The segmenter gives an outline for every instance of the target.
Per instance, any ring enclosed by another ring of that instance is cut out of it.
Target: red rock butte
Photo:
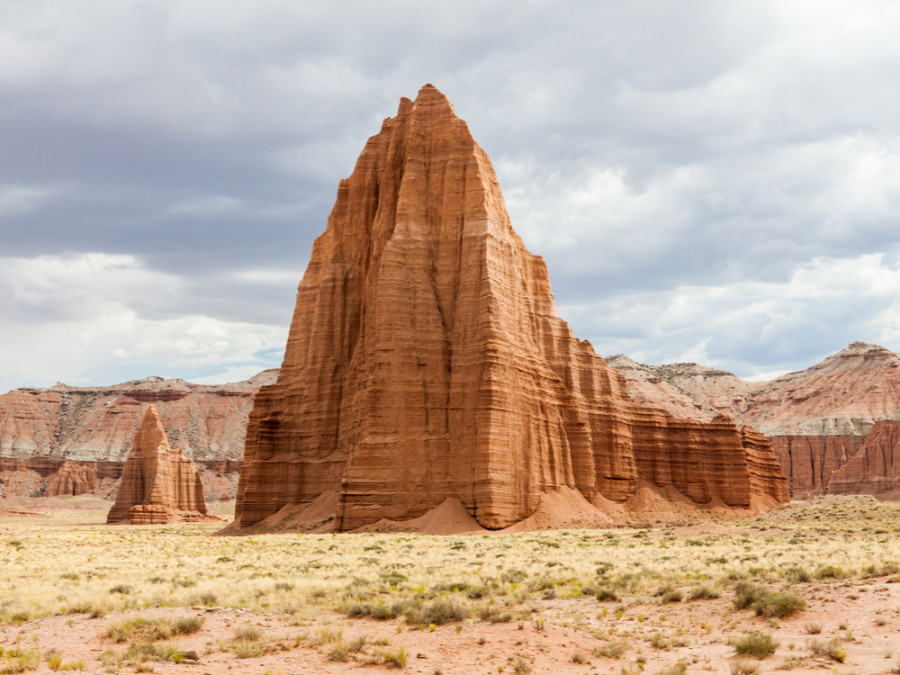
[[[173,449],[169,444],[157,410],[152,404],[147,410],[133,441],[116,496],[116,500],[107,517],[107,523],[128,522],[132,524],[162,524],[181,521],[216,520],[208,515],[199,473],[191,460],[185,457],[181,451]]]
[[[769,507],[788,500],[787,485],[766,437],[721,415],[708,424],[637,405],[629,398],[623,377],[600,358],[588,342],[576,339],[556,311],[544,259],[529,253],[511,226],[494,168],[444,95],[427,84],[414,101],[402,98],[397,116],[384,121],[381,132],[369,139],[350,177],[341,181],[325,233],[316,240],[308,267],[301,281],[284,360],[277,382],[259,391],[249,421],[233,532],[298,508],[331,509],[333,530],[348,531],[385,520],[415,519],[448,501],[458,503],[485,529],[502,529],[537,513],[542,501],[573,494],[590,508],[628,500],[645,484],[676,491],[698,504]]]

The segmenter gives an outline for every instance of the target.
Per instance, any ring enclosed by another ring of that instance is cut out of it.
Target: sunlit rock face
[[[108,513],[107,523],[128,522],[132,524],[161,524],[189,520],[203,520],[208,514],[201,481],[195,465],[179,450],[173,449],[169,444],[158,413],[152,404],[147,410],[140,428],[134,438],[117,493],[115,503]]]
[[[708,424],[637,405],[629,398],[623,377],[600,358],[588,342],[578,340],[557,313],[544,260],[528,251],[512,228],[493,166],[445,97],[429,84],[414,101],[402,99],[399,110],[366,145],[351,176],[341,182],[326,231],[317,240],[299,289],[285,357],[277,382],[260,390],[250,415],[233,532],[261,521],[289,505],[306,505],[327,493],[337,495],[334,528],[347,531],[385,518],[399,520],[417,517],[448,499],[458,500],[481,526],[497,530],[534,514],[543,494],[575,488],[587,500],[626,501],[641,480],[676,489],[697,502],[747,507],[756,497],[773,504],[787,499],[786,483],[766,439],[720,415]]]

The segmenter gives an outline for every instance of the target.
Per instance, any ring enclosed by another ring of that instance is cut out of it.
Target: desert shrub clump
[[[772,637],[771,635],[759,633],[750,633],[734,641],[734,646],[738,654],[750,656],[760,659],[765,658],[775,653],[779,645]]]
[[[735,595],[734,604],[735,609],[742,610],[752,607],[755,603],[762,600],[765,596],[766,590],[760,586],[747,582],[738,582],[734,588]]]
[[[781,618],[790,616],[806,608],[806,601],[793,593],[785,592],[771,592],[766,594],[763,599],[753,604],[753,608],[757,615],[763,615],[772,618]]]
[[[824,656],[840,663],[844,662],[847,656],[846,650],[842,647],[839,639],[835,638],[827,642],[819,640],[814,640],[808,644],[813,654],[819,656]]]
[[[784,618],[805,609],[806,603],[801,597],[789,592],[770,592],[760,586],[746,582],[739,582],[735,587],[735,594],[734,607],[738,610],[752,608],[758,615],[773,618]]]

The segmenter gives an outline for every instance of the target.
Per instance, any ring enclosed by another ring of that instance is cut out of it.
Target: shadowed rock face
[[[639,479],[676,488],[701,504],[715,500],[744,507],[757,495],[775,502],[787,500],[786,484],[765,437],[742,434],[731,419],[723,416],[706,424],[638,406],[627,396],[624,380],[557,316],[544,260],[529,253],[511,226],[491,163],[444,96],[429,84],[414,102],[403,98],[397,116],[384,121],[381,132],[368,140],[351,177],[342,181],[325,233],[316,240],[308,268],[301,282],[284,361],[276,384],[261,388],[250,417],[233,530],[255,524],[285,506],[308,504],[324,493],[338,493],[335,527],[344,531],[385,519],[415,518],[449,498],[458,499],[482,526],[496,530],[534,514],[542,494],[575,487],[588,501],[601,497],[622,502],[634,493]]]
[[[106,518],[109,523],[128,521],[134,524],[160,524],[184,520],[199,520],[208,514],[201,481],[194,464],[178,450],[170,448],[158,413],[152,404],[146,412],[141,425],[132,443],[132,449],[126,462],[114,505]]]

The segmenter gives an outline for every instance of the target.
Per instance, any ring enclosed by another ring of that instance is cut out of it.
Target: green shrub
[[[797,583],[805,583],[811,580],[809,573],[803,568],[798,566],[794,566],[785,570],[784,575],[787,581],[792,584]]]
[[[617,659],[622,657],[628,649],[628,643],[623,640],[610,640],[602,647],[595,649],[593,653],[597,656]]]
[[[714,599],[720,597],[720,594],[716,591],[704,585],[693,588],[690,595],[690,599],[694,600],[707,599]]]
[[[662,603],[668,603],[681,602],[683,598],[681,591],[674,589],[666,592],[662,597]]]
[[[235,629],[235,640],[259,641],[262,637],[262,632],[259,627],[246,625],[245,626],[241,626]]]
[[[594,595],[597,600],[601,602],[616,602],[619,600],[619,596],[613,589],[603,587],[595,591]]]
[[[237,658],[241,659],[248,658],[256,658],[264,656],[269,650],[267,643],[254,640],[237,640],[232,646],[232,650]]]
[[[760,586],[747,582],[738,582],[734,587],[735,596],[734,603],[735,609],[741,610],[749,608],[765,597],[766,590]]]
[[[751,633],[735,640],[734,646],[738,654],[752,656],[759,659],[767,657],[775,653],[779,645],[769,634]]]
[[[465,609],[452,600],[443,599],[439,599],[434,601],[429,605],[425,607],[424,614],[424,623],[429,624],[441,625],[453,621],[459,621],[467,617],[467,613]]]
[[[175,619],[171,625],[171,633],[174,635],[183,635],[192,634],[200,630],[204,622],[204,617],[192,616],[190,617],[183,617]]]
[[[847,575],[843,569],[839,567],[828,565],[830,566],[823,566],[816,571],[815,576],[818,579],[844,579]]]
[[[347,662],[350,658],[350,648],[345,642],[337,642],[332,648],[328,655],[328,660],[332,661]]]
[[[792,615],[806,608],[806,602],[801,598],[793,593],[779,592],[766,593],[764,597],[754,602],[752,606],[757,615],[763,615],[771,618],[775,617],[782,618]]]

